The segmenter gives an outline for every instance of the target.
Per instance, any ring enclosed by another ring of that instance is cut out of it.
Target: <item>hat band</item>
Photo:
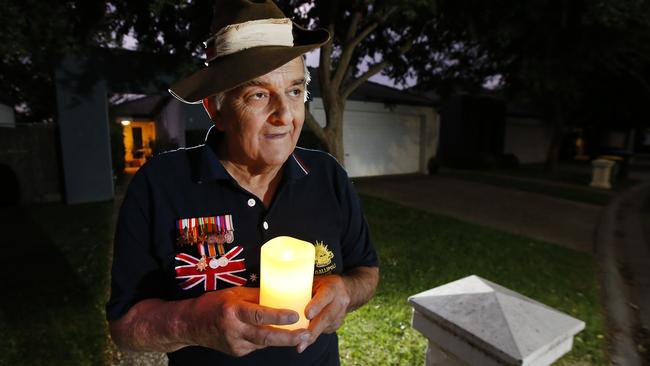
[[[245,22],[226,26],[205,42],[207,49],[207,57],[206,64],[217,58],[241,51],[249,48],[263,46],[293,46],[292,21],[288,18],[273,18]]]

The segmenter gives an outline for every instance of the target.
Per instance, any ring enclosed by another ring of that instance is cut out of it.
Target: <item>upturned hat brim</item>
[[[201,103],[203,99],[234,88],[246,82],[268,73],[296,58],[322,45],[328,41],[330,36],[328,31],[324,29],[308,30],[293,23],[294,46],[261,46],[250,48],[231,54],[217,58],[210,62],[208,66],[175,83],[169,88],[169,92],[175,97],[184,103],[193,104]]]

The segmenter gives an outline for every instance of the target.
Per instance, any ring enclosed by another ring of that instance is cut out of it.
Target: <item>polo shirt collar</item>
[[[309,169],[296,153],[296,148],[284,164],[284,173],[286,178],[292,180],[296,180],[306,176],[309,174]]]
[[[197,181],[202,182],[218,180],[229,180],[233,179],[219,160],[216,152],[216,148],[222,135],[213,125],[208,131],[206,138],[206,143],[201,148],[200,161],[198,167]],[[293,180],[299,179],[309,174],[309,169],[306,165],[294,151],[289,157],[283,166],[284,179]]]

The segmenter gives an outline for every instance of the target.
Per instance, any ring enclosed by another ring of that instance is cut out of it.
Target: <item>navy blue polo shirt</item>
[[[149,160],[133,177],[120,210],[115,236],[112,275],[112,293],[106,309],[109,321],[119,319],[138,301],[149,298],[180,300],[199,296],[205,292],[236,286],[259,287],[259,261],[261,244],[277,236],[291,236],[314,244],[316,248],[315,274],[340,274],[358,266],[378,266],[378,258],[371,242],[359,200],[343,168],[328,154],[318,151],[296,148],[283,166],[283,178],[268,209],[255,195],[244,189],[232,178],[219,161],[216,152],[221,134],[212,128],[204,145],[161,154]],[[207,365],[289,365],[293,364],[316,365],[338,365],[338,342],[335,334],[323,335],[300,355],[291,347],[270,347],[237,359],[204,347],[187,347],[169,354],[170,365],[196,365],[197,361]]]

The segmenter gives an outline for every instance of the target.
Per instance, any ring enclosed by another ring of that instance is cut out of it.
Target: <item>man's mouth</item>
[[[276,139],[280,139],[288,135],[288,132],[283,132],[285,133],[268,133],[264,134],[264,137],[267,139],[275,140]]]

